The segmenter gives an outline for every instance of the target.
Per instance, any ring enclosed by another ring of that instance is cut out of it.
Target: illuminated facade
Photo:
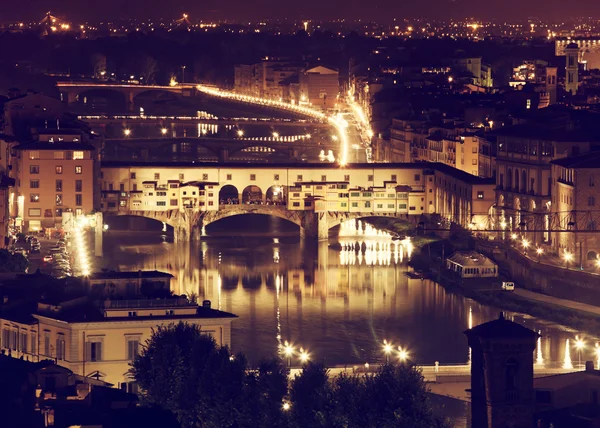
[[[14,199],[10,214],[17,219],[17,226],[21,226],[23,231],[38,231],[44,228],[62,227],[62,212],[68,210],[76,214],[89,214],[94,208],[95,162],[95,148],[90,144],[81,142],[82,134],[78,132],[57,131],[38,135],[40,140],[22,144],[14,148],[16,159],[12,162],[15,166],[13,172],[17,178]]]
[[[219,346],[231,346],[231,324],[235,315],[190,303],[184,298],[169,298],[167,299],[105,300],[86,305],[78,306],[72,302],[68,305],[39,303],[37,312],[30,315],[0,319],[1,338],[0,347],[6,353],[36,362],[45,359],[54,359],[59,364],[82,376],[93,376],[119,387],[133,381],[127,374],[132,360],[141,351],[141,347],[151,336],[153,329],[160,325],[176,324],[181,321],[198,326],[203,332],[212,336]]]
[[[103,211],[126,214],[131,211],[150,212],[181,211],[182,205],[170,205],[170,194],[159,196],[154,195],[139,196],[139,191],[145,183],[151,187],[146,192],[171,192],[171,186],[190,179],[198,181],[198,189],[205,188],[204,198],[207,204],[193,207],[194,212],[230,210],[236,214],[235,205],[241,203],[250,209],[267,214],[270,206],[286,212],[377,213],[410,217],[437,213],[447,220],[456,222],[466,227],[473,222],[479,224],[489,213],[494,200],[493,191],[493,182],[444,165],[424,163],[398,164],[365,164],[342,168],[334,164],[277,165],[273,164],[239,165],[192,164],[188,166],[163,164],[137,164],[103,163]],[[109,204],[107,188],[118,189],[119,203]],[[166,204],[151,205],[162,197]],[[142,201],[148,201],[148,205],[143,205]]]
[[[330,110],[335,108],[338,98],[340,90],[339,79],[339,72],[322,66],[318,66],[304,71],[300,75],[300,103],[305,102],[314,107],[324,110]]]
[[[558,38],[555,42],[555,56],[567,56],[567,49],[569,45],[573,45],[579,51],[579,58],[587,70],[600,68],[600,38],[596,37],[576,37],[572,38]]]
[[[584,155],[572,156],[551,161],[552,181],[552,195],[551,212],[554,218],[551,243],[554,251],[560,255],[571,254],[573,258],[573,265],[585,267],[600,267],[600,195],[598,191],[600,184],[600,156],[594,153]]]
[[[535,242],[550,243],[551,212],[553,181],[550,162],[565,156],[589,152],[591,148],[590,137],[581,132],[557,130],[543,130],[527,125],[518,125],[498,132],[497,141],[497,172],[496,181],[497,211],[500,223],[505,225],[508,230],[520,230]]]

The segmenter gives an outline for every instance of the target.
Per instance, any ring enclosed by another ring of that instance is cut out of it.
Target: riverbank
[[[543,294],[531,292],[524,296],[513,292],[503,291],[479,290],[462,284],[455,279],[448,276],[437,266],[431,270],[433,279],[450,292],[458,293],[486,305],[495,307],[501,310],[523,313],[559,324],[596,336],[600,336],[600,313],[585,312],[580,309],[571,308],[562,305],[561,299],[553,299],[550,295],[546,300]],[[519,290],[519,284],[515,285]]]
[[[596,336],[600,336],[600,306],[597,312],[589,308],[585,310],[574,300],[539,292],[526,287],[521,278],[509,278],[516,283],[517,290],[527,290],[526,294],[515,293],[498,290],[491,290],[489,286],[478,287],[455,278],[445,271],[442,259],[458,249],[469,249],[475,244],[464,239],[446,239],[433,235],[411,237],[416,250],[410,262],[412,267],[420,271],[427,272],[429,276],[450,292],[462,295],[483,304],[503,310],[522,313],[563,325]],[[366,220],[376,227],[397,234],[409,233],[406,223],[387,218]],[[593,299],[589,302],[595,303]]]

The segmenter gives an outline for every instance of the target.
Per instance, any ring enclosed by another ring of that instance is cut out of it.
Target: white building
[[[131,362],[157,326],[175,324],[181,321],[196,325],[214,338],[218,346],[231,346],[231,323],[237,317],[233,314],[211,309],[208,302],[201,307],[183,298],[90,301],[86,297],[56,304],[38,303],[37,313],[19,313],[3,314],[0,323],[1,336],[0,349],[14,357],[20,357],[35,362],[46,359],[53,359],[59,364],[82,376],[96,377],[123,389],[134,390],[132,380],[127,374]]]
[[[498,266],[490,259],[479,253],[472,251],[458,251],[446,259],[446,267],[457,274],[462,278],[491,278],[498,277]]]

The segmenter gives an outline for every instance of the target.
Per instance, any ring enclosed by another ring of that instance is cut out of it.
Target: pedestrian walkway
[[[518,288],[516,288],[514,293],[521,297],[531,300],[568,308],[598,316],[600,316],[600,307],[579,302],[555,297]]]

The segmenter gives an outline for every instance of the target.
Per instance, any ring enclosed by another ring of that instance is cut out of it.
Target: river
[[[310,244],[299,238],[298,228],[282,219],[256,215],[224,219],[207,227],[201,242],[175,243],[160,231],[119,231],[112,227],[105,237],[103,267],[121,270],[160,270],[173,274],[172,291],[176,294],[197,294],[200,300],[210,300],[213,307],[239,315],[233,324],[232,349],[245,353],[251,363],[276,354],[279,346],[287,340],[297,348],[302,347],[309,352],[312,359],[329,365],[360,364],[384,360],[382,344],[386,340],[406,350],[412,360],[420,364],[452,364],[469,362],[469,352],[464,332],[469,327],[497,318],[499,310],[449,292],[433,281],[408,278],[408,247],[378,235],[376,231],[358,232],[355,224],[340,231],[342,236],[331,237],[328,243]],[[540,333],[535,359],[537,363],[549,365],[576,365],[579,359],[594,358],[596,338],[581,336],[587,347],[580,352],[574,347],[577,331],[525,315],[508,313],[508,317]]]

